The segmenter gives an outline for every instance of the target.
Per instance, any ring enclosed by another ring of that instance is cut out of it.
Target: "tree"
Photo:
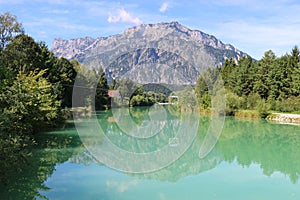
[[[97,73],[98,80],[97,81],[97,86],[95,100],[95,109],[97,110],[101,110],[108,109],[110,106],[110,99],[108,95],[109,85],[108,87],[107,79],[105,75],[104,70],[101,68],[100,68]]]
[[[197,83],[195,89],[195,93],[198,100],[198,102],[201,108],[207,109],[207,108],[211,107],[211,99],[210,92],[207,85],[205,77],[205,73],[206,74],[208,73],[203,72],[203,75],[202,75],[198,78]]]
[[[266,52],[265,53],[261,61],[259,62],[257,66],[257,70],[254,86],[254,92],[259,94],[263,99],[268,99],[270,88],[271,83],[270,82],[270,73],[274,68],[274,64],[276,57],[274,53],[270,50]]]
[[[1,117],[3,120],[0,129],[1,133],[6,133],[19,135],[26,134],[30,134],[46,127],[46,126],[53,125],[52,122],[59,118],[59,108],[61,103],[53,93],[53,87],[43,76],[45,70],[38,72],[30,72],[28,75],[23,73],[19,73],[16,79],[13,83],[4,93],[0,94],[0,103],[3,107]]]
[[[222,78],[224,82],[224,84],[230,88],[234,84],[231,84],[232,82],[233,73],[236,67],[236,65],[233,59],[232,58],[228,59],[230,60],[226,59],[223,66],[220,71],[221,71]]]
[[[195,89],[193,87],[189,86],[188,86],[182,91],[177,92],[180,98],[180,103],[181,107],[182,107],[189,110],[193,111],[197,109],[198,103],[197,105],[197,100],[195,94]]]
[[[62,108],[68,107],[72,107],[72,97],[73,87],[77,73],[75,69],[75,65],[73,64],[68,60],[64,58],[58,58],[54,57],[52,53],[45,59],[44,63],[46,64],[52,60],[54,60],[52,64],[48,67],[47,68],[50,73],[46,75],[48,79],[52,84],[57,86],[58,90],[58,96],[62,101]]]
[[[297,46],[295,46],[292,50],[291,54],[289,57],[288,70],[289,70],[291,85],[291,95],[296,96],[298,96],[300,93],[300,52]]]
[[[234,92],[240,96],[248,96],[251,92],[253,90],[253,86],[254,70],[254,66],[252,62],[252,58],[250,57],[244,57],[239,60],[238,66],[236,69],[236,74],[235,72],[237,79],[237,83],[236,83]]]
[[[0,50],[4,49],[4,48],[8,42],[12,40],[13,37],[21,33],[24,33],[24,30],[21,23],[17,22],[17,20],[16,16],[12,15],[8,12],[5,13],[0,15]]]
[[[200,107],[205,109],[211,107],[211,96],[215,96],[219,90],[223,87],[223,83],[220,83],[220,80],[218,79],[219,75],[219,69],[217,68],[214,69],[208,68],[208,70],[201,72],[201,75],[200,75],[195,88],[195,94],[198,100],[198,104]]]
[[[227,115],[234,115],[235,111],[236,111],[242,107],[244,100],[244,98],[242,97],[240,97],[236,94],[230,91],[226,91],[226,109],[225,111]]]
[[[8,83],[12,83],[15,78],[20,72],[24,74],[28,74],[32,71],[47,70],[43,73],[43,77],[47,78],[50,83],[56,87],[56,92],[57,98],[62,100],[62,107],[72,107],[72,88],[77,74],[75,68],[75,64],[71,63],[71,62],[64,58],[58,58],[53,55],[53,53],[49,51],[45,43],[39,43],[35,42],[33,38],[24,34],[20,34],[13,39],[5,48],[2,52],[1,56],[2,56],[0,69],[3,69],[3,73],[4,74],[0,75],[1,79],[6,79]]]
[[[38,43],[35,42],[34,39],[29,36],[23,34],[16,36],[6,47],[2,53],[3,64],[6,69],[9,72],[8,77],[5,78],[11,79],[15,78],[19,72],[21,72],[25,74],[27,74],[31,71],[33,71],[39,69],[44,69],[46,68],[45,63],[41,62],[43,61],[41,56],[42,54],[42,50]]]

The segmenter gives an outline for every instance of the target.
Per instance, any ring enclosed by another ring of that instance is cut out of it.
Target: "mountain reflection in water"
[[[276,172],[283,174],[294,184],[298,182],[300,171],[300,127],[295,125],[285,125],[272,123],[262,120],[255,120],[237,119],[230,117],[226,117],[222,133],[216,144],[210,153],[202,159],[199,158],[199,150],[209,127],[211,120],[210,116],[200,116],[197,132],[190,146],[179,158],[169,165],[157,171],[149,173],[126,173],[128,176],[137,178],[139,180],[146,180],[167,181],[175,184],[186,177],[195,175],[212,170],[217,167],[222,163],[236,163],[244,168],[249,168],[254,164],[259,166],[265,176],[271,177]],[[47,187],[47,180],[55,173],[55,169],[60,165],[66,163],[84,165],[88,171],[90,165],[103,165],[96,157],[87,150],[82,142],[72,121],[68,121],[62,129],[42,134],[38,141],[38,145],[31,149],[31,155],[27,160],[22,159],[13,166],[7,166],[1,163],[0,178],[0,199],[31,199],[35,197],[41,197],[52,189]],[[157,121],[156,131],[162,131],[158,129],[161,125],[164,134],[149,135],[145,138],[133,141],[131,136],[124,133],[132,128],[132,121],[125,129],[126,121],[118,122],[123,124],[118,124],[112,111],[98,112],[97,116],[99,124],[104,132],[105,136],[96,135],[92,136],[88,134],[86,140],[99,146],[103,145],[104,137],[109,140],[114,144],[127,151],[141,152],[143,153],[152,152],[157,148],[161,148],[169,144],[171,138],[171,142],[172,148],[176,149],[177,140],[173,133],[178,129],[178,125],[184,120],[183,114],[175,110],[169,110],[166,114],[167,120]],[[147,121],[151,120],[149,117],[149,108],[135,108],[130,110],[130,119],[133,120],[135,126],[148,126]],[[193,116],[187,119],[192,120]],[[84,183],[86,180],[80,180]]]

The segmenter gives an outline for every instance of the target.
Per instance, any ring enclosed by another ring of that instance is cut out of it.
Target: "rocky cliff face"
[[[63,57],[70,59],[77,59],[78,61],[91,68],[97,68],[102,67],[106,72],[108,79],[122,79],[128,77],[137,82],[142,83],[192,84],[195,84],[201,70],[219,65],[221,65],[228,57],[237,60],[241,57],[248,55],[240,51],[229,44],[224,44],[213,36],[197,30],[191,30],[183,26],[177,22],[170,23],[146,24],[127,29],[124,33],[107,37],[102,37],[95,39],[88,37],[68,40],[58,39],[53,40],[52,49],[56,56]]]

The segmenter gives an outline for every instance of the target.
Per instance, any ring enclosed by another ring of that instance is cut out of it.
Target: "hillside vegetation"
[[[232,115],[240,110],[256,110],[260,112],[261,117],[266,117],[270,111],[289,112],[300,112],[300,53],[298,48],[296,45],[290,53],[280,57],[276,57],[274,53],[270,50],[265,53],[261,60],[257,61],[253,61],[250,57],[241,58],[237,63],[231,59],[225,61],[224,65],[222,67],[208,70],[199,78],[196,87],[196,92],[199,98],[199,101],[202,108],[210,108],[211,104],[210,91],[206,84],[207,80],[216,80],[219,74],[222,77],[226,91],[226,104],[227,102],[226,112],[228,115]]]

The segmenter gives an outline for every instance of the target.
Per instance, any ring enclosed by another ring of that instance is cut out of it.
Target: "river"
[[[209,116],[199,116],[183,113],[171,107],[164,111],[148,108],[117,109],[109,111],[97,112],[92,118],[69,120],[61,129],[41,134],[37,141],[39,145],[32,149],[31,156],[28,160],[17,163],[19,169],[13,171],[6,169],[0,193],[0,199],[44,199],[102,199],[106,200],[115,199],[127,200],[138,199],[148,200],[159,199],[163,200],[190,199],[273,199],[300,199],[300,126],[274,123],[263,120],[257,120],[237,119],[232,117],[216,118]]]

